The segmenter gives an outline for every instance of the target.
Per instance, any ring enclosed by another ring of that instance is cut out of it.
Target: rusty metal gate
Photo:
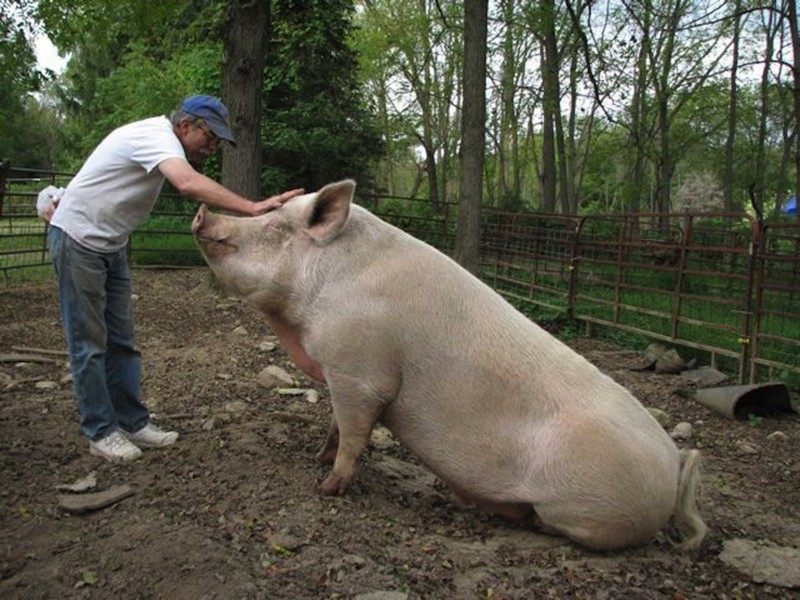
[[[576,217],[552,215],[488,212],[483,233],[483,275],[487,282],[513,302],[559,312],[584,322],[606,326],[707,353],[713,367],[726,360],[742,382],[800,373],[797,355],[800,333],[800,225],[788,224],[762,226],[745,213],[681,213],[602,215]]]
[[[763,238],[756,257],[755,298],[753,310],[753,324],[750,342],[751,348],[751,367],[749,379],[756,380],[759,369],[766,369],[770,377],[774,377],[789,366],[796,372],[800,353],[800,266],[800,224],[795,223],[767,224],[763,230]]]

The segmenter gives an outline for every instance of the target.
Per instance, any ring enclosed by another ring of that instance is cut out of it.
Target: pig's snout
[[[230,238],[235,235],[235,228],[226,219],[208,212],[206,205],[201,205],[192,223],[192,231],[197,242],[208,260],[219,260],[235,253],[237,248]]]
[[[196,215],[193,220],[191,229],[193,234],[196,234],[203,229],[205,223],[205,219],[207,211],[207,207],[205,204],[201,204]]]

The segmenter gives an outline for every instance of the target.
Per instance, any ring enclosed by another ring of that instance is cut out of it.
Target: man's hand
[[[303,194],[305,190],[301,188],[290,190],[275,196],[272,196],[261,201],[253,203],[252,211],[251,212],[252,216],[257,216],[275,209],[281,206],[290,199]]]
[[[44,209],[44,211],[39,215],[43,219],[48,223],[49,223],[56,209],[58,204],[58,200],[55,200]]]

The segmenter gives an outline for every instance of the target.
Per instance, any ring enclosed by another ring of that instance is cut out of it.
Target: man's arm
[[[218,209],[250,216],[255,216],[279,207],[286,201],[295,196],[303,193],[302,189],[291,190],[278,195],[259,201],[252,201],[236,194],[210,178],[198,172],[185,160],[178,158],[169,158],[159,164],[158,169],[180,194]]]

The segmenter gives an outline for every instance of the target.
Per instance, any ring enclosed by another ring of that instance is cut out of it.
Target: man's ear
[[[350,207],[354,194],[356,183],[352,180],[344,180],[339,182],[330,184],[322,188],[317,194],[311,209],[311,213],[306,230],[307,234],[318,243],[322,245],[329,243],[339,235],[348,219]]]

